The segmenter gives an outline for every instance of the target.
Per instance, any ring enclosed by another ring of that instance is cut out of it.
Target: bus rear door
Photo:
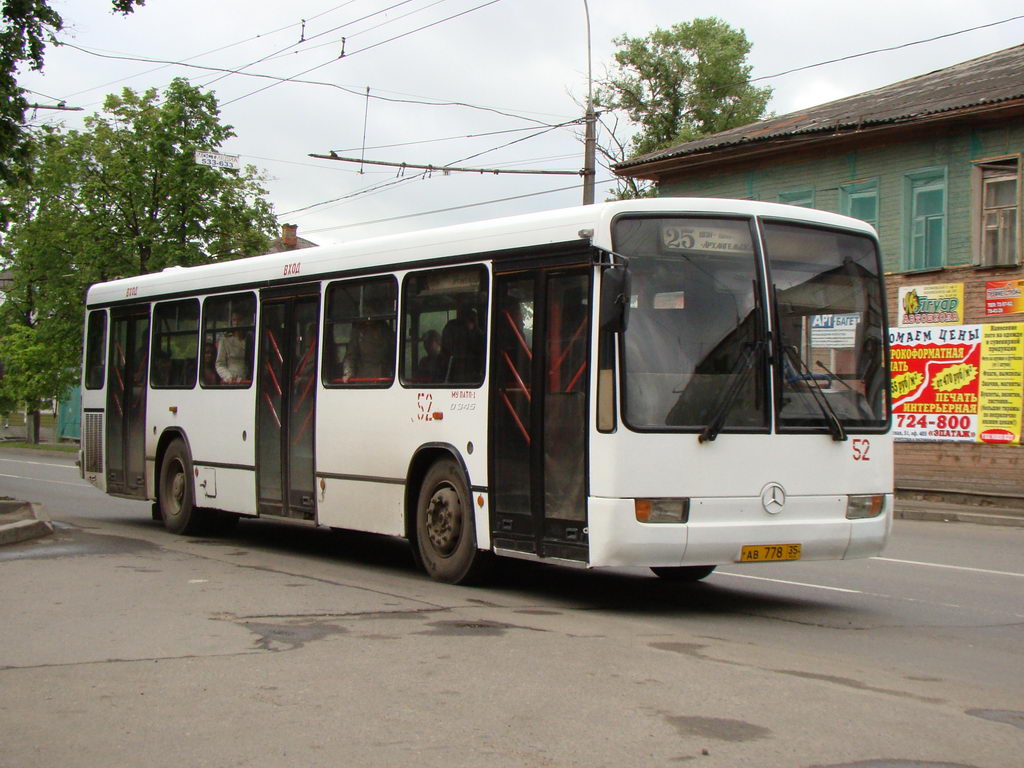
[[[319,307],[319,285],[264,292],[262,296],[258,369],[257,414],[257,469],[259,514],[315,521],[314,437]]]

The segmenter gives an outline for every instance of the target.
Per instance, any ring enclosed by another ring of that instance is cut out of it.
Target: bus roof
[[[781,218],[875,234],[872,228],[862,221],[820,210],[770,203],[727,199],[664,197],[640,200],[621,201],[574,207],[363,239],[337,245],[308,248],[191,267],[169,267],[159,272],[94,284],[87,293],[86,305],[101,305],[156,298],[162,296],[207,293],[287,282],[315,281],[328,275],[369,270],[375,267],[408,268],[423,262],[479,255],[570,242],[610,249],[610,224],[615,217],[629,213],[724,214]]]

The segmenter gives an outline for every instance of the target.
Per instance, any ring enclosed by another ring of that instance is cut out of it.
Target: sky
[[[611,65],[618,35],[640,36],[693,18],[715,16],[744,31],[753,46],[748,58],[756,84],[774,88],[769,110],[780,115],[900,81],[1024,42],[1024,9],[1018,0],[864,0],[854,3],[825,0],[711,0],[294,0],[284,3],[243,0],[149,0],[128,17],[112,13],[109,0],[51,0],[65,22],[61,46],[48,48],[43,73],[23,72],[19,82],[37,104],[82,107],[82,113],[37,109],[30,122],[81,127],[82,116],[99,111],[106,93],[163,87],[176,76],[217,94],[222,118],[238,135],[219,149],[262,171],[279,223],[297,224],[300,236],[319,244],[576,205],[583,199],[579,175],[429,172],[310,158],[313,153],[397,163],[507,170],[579,171],[583,164],[582,129],[578,124],[588,92],[588,75],[600,81]],[[604,200],[613,186],[611,173],[599,168],[596,197]],[[825,61],[900,46],[835,63]]]

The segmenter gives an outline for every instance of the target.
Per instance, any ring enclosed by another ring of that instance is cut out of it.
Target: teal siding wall
[[[659,195],[743,198],[778,203],[783,192],[812,188],[814,192],[814,208],[840,212],[840,184],[876,178],[879,185],[878,208],[878,230],[887,272],[901,272],[903,268],[907,238],[905,174],[925,168],[945,167],[947,171],[945,266],[971,265],[973,259],[971,219],[973,165],[979,160],[1024,153],[1024,119],[1000,127],[954,130],[944,135],[918,138],[904,143],[862,149],[834,155],[821,155],[819,150],[805,161],[786,161],[770,167],[764,159],[759,161],[762,167],[719,173],[711,171],[697,178],[662,184]]]

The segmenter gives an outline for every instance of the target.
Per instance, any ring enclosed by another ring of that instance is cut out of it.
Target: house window
[[[851,217],[867,222],[877,230],[879,205],[878,200],[878,179],[863,180],[840,185],[840,212]]]
[[[984,266],[1015,265],[1018,261],[1018,222],[1020,217],[1019,182],[1019,164],[1017,158],[1003,161],[978,164],[975,168],[975,210],[976,254],[975,263]]]
[[[946,168],[933,168],[914,172],[905,176],[905,211],[904,268],[909,271],[939,268],[945,264],[946,237]]]
[[[814,189],[800,189],[796,190],[790,190],[779,192],[779,202],[786,204],[812,208],[814,207]]]

